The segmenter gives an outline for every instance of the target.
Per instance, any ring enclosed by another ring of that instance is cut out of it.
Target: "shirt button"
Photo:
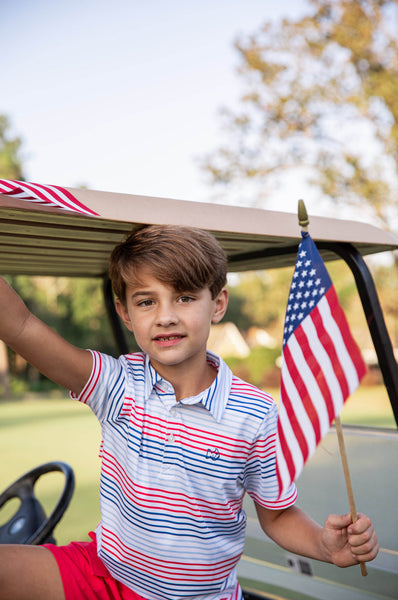
[[[175,442],[175,438],[173,434],[171,433],[172,434],[168,434],[167,438],[170,443],[174,443]]]

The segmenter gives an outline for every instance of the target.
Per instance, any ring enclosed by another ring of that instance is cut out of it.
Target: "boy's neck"
[[[197,395],[211,386],[217,376],[217,369],[212,366],[205,359],[200,368],[189,369],[185,363],[183,366],[177,365],[168,366],[151,363],[153,367],[161,377],[168,381],[173,387],[177,401]]]

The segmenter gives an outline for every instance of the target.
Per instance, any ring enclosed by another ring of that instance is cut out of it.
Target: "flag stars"
[[[312,249],[305,250],[301,245],[298,252],[297,260],[292,280],[286,312],[285,330],[284,335],[285,338],[283,343],[285,344],[293,331],[298,327],[316,305],[319,299],[329,287],[328,275],[324,276],[324,271],[316,256],[313,255]]]

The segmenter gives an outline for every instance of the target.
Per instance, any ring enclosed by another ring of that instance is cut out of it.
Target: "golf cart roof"
[[[107,192],[10,182],[3,181],[0,197],[0,273],[6,274],[102,277],[107,270],[107,260],[114,245],[136,226],[150,223],[195,226],[212,232],[219,240],[229,258],[231,271],[280,267],[294,264],[300,235],[297,215],[274,211]],[[330,243],[350,243],[363,255],[398,249],[398,239],[388,232],[365,223],[320,217],[310,217],[309,231],[314,240],[321,243],[320,247],[324,260],[336,259],[336,255],[329,248]],[[51,194],[53,190],[74,202],[73,206],[51,201],[43,203],[43,190]],[[39,196],[33,185],[40,189]]]

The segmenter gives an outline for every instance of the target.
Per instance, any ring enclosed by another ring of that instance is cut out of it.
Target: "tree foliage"
[[[283,332],[283,328],[289,292],[293,271],[293,266],[280,269],[274,269],[259,272],[255,271],[240,274],[238,282],[230,286],[230,302],[233,310],[228,309],[224,320],[233,320],[241,330],[247,330],[252,326],[266,329],[278,342],[281,347]],[[364,325],[363,314],[352,273],[342,260],[329,262],[327,267],[339,296],[340,303],[347,314],[355,335],[359,334]],[[380,283],[385,285],[384,279],[379,278]],[[386,272],[390,271],[386,266]]]
[[[13,136],[10,132],[10,123],[8,118],[4,115],[0,115],[0,177],[10,179],[19,180],[23,180],[22,168],[22,164],[20,156],[20,150],[22,142],[20,138]]]
[[[239,73],[245,87],[237,110],[223,109],[223,123],[226,133],[226,143],[214,153],[204,158],[202,165],[214,181],[223,183],[257,181],[266,189],[278,182],[288,170],[301,169],[313,185],[317,185],[324,196],[335,202],[351,203],[362,207],[367,204],[381,223],[392,226],[391,218],[396,218],[398,173],[398,0],[311,0],[308,15],[299,19],[265,23],[256,33],[238,40],[235,45],[240,57]]]

